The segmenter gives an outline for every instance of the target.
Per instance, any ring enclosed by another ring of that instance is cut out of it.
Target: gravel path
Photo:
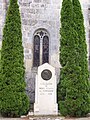
[[[90,117],[80,118],[71,118],[57,117],[32,117],[26,118],[28,117],[24,117],[22,118],[0,118],[0,120],[90,120]]]

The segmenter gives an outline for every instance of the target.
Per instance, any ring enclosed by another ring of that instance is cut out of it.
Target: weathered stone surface
[[[35,102],[35,77],[37,73],[37,69],[33,68],[32,71],[33,72],[26,72],[26,83],[27,85],[26,89],[27,93],[30,98],[30,102],[31,104]],[[30,70],[29,69],[29,71],[30,71]]]
[[[39,3],[43,0],[34,0],[35,3]]]
[[[30,74],[26,75],[27,77],[27,88],[29,92],[28,93],[30,96],[31,101],[34,101],[34,97],[35,91],[33,88],[35,88],[33,81],[33,79],[35,83],[35,71],[32,70],[33,66],[33,46],[34,36],[35,32],[39,29],[45,29],[49,34],[49,64],[50,64],[55,67],[57,78],[57,83],[59,80],[60,65],[59,60],[59,44],[60,38],[59,34],[60,24],[60,12],[62,5],[62,0],[18,0],[18,2],[20,9],[22,24],[22,38],[24,50],[24,58],[25,62],[26,74],[27,72]],[[87,47],[89,52],[89,37],[88,39],[90,27],[88,20],[90,19],[88,15],[88,14],[90,11],[88,13],[88,7],[90,7],[89,2],[89,0],[80,0],[84,17],[84,21],[86,33],[86,38],[88,47]],[[5,20],[6,12],[7,9],[9,4],[9,0],[0,0],[0,48],[1,48],[3,29],[4,24]],[[40,59],[42,59],[42,54],[40,54]],[[90,56],[90,54],[88,51],[88,56]],[[42,64],[41,62],[40,64]]]
[[[26,19],[22,19],[22,23],[23,25],[34,26],[36,23],[37,25],[37,20]]]

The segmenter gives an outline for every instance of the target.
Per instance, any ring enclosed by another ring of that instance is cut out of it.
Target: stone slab
[[[38,67],[38,74],[36,76],[36,81],[35,92],[35,96],[34,111],[34,115],[57,115],[58,113],[58,109],[57,98],[56,100],[57,96],[56,94],[57,88],[57,84],[55,72],[55,68],[50,65],[47,63],[44,64]]]

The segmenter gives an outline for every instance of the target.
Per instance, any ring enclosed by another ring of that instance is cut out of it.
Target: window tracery
[[[33,67],[38,67],[40,64],[49,63],[49,35],[47,31],[42,29],[38,30],[37,30],[34,35],[34,40],[33,47],[34,45],[33,49],[34,47],[33,54]]]

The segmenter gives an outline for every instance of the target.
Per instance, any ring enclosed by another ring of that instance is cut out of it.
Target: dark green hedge
[[[59,105],[60,113],[65,116],[69,115],[70,116],[84,116],[88,113],[90,112],[90,87],[88,79],[89,77],[88,67],[87,58],[87,49],[85,35],[84,22],[80,4],[78,0],[63,0],[61,14],[61,28],[60,33],[61,37],[60,42],[61,47],[60,48],[60,62],[62,66],[60,76],[60,82],[58,85],[58,101]]]
[[[6,20],[3,32],[2,50],[1,51],[1,66],[0,83],[0,111],[2,115],[7,116],[19,116],[27,113],[29,109],[29,100],[25,92],[25,86],[26,88],[25,80],[25,76],[24,60],[24,56],[22,42],[21,22],[21,20],[19,11],[19,7],[17,3],[17,0],[10,0],[10,4],[7,13]]]

